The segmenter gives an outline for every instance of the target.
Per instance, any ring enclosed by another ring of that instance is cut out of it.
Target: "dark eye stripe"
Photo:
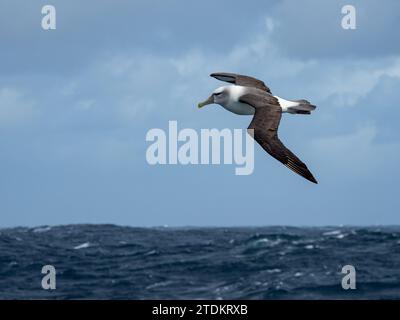
[[[214,93],[214,95],[219,95],[223,93],[224,92],[220,92],[218,93]]]

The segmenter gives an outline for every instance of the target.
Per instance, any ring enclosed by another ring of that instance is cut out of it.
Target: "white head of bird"
[[[245,87],[241,86],[233,85],[225,86],[217,88],[208,99],[198,104],[198,108],[202,108],[206,105],[213,104],[219,104],[227,110],[240,115],[250,115],[254,114],[254,108],[247,104],[240,102],[240,98],[245,92]]]

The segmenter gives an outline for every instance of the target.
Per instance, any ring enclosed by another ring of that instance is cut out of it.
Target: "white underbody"
[[[229,102],[229,104],[223,106],[225,109],[239,115],[252,115],[256,112],[255,111],[254,107],[244,103],[236,101],[231,101],[233,102]]]
[[[240,86],[232,85],[233,86],[228,86],[229,90],[229,101],[222,106],[227,110],[236,114],[241,115],[253,115],[255,111],[254,107],[239,101],[241,96],[244,94],[244,87]],[[277,98],[280,105],[283,113],[290,112],[290,107],[295,107],[300,103],[281,98],[277,96],[273,97]]]
[[[229,100],[226,104],[221,104],[225,109],[236,114],[241,115],[253,115],[255,111],[254,107],[239,101],[240,97],[244,94],[244,89],[246,89],[242,86],[233,85],[231,86],[224,87],[229,89]]]

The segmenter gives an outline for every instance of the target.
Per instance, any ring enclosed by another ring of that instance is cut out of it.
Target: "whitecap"
[[[143,254],[146,256],[150,255],[154,255],[158,253],[156,250],[153,250],[149,251]]]
[[[154,283],[147,286],[145,289],[148,290],[160,287],[164,287],[169,285],[173,283],[173,281],[172,281],[166,280],[168,281],[163,281]]]
[[[44,226],[42,227],[38,227],[33,229],[33,232],[36,233],[40,233],[50,231],[52,228],[49,226]]]
[[[254,245],[258,245],[264,243],[268,243],[270,240],[266,238],[262,238],[260,239],[259,239],[253,242]]]
[[[312,249],[314,249],[314,245],[307,245],[306,244],[305,249],[311,250]]]
[[[323,233],[324,236],[336,235],[341,234],[341,231],[339,230],[335,230],[331,231]]]
[[[314,243],[316,241],[313,239],[305,239],[303,240],[294,240],[291,242],[293,245],[297,245],[306,244]]]
[[[89,244],[91,243],[88,242],[84,243],[74,247],[74,249],[78,250],[81,249],[87,248],[91,245]]]
[[[275,269],[271,269],[265,270],[269,273],[280,273],[281,271],[281,269],[276,268]]]
[[[267,246],[272,247],[273,247],[282,243],[283,241],[283,240],[278,238],[275,240],[271,240],[267,238],[263,238],[256,240],[253,244],[257,246],[258,245],[266,244]]]

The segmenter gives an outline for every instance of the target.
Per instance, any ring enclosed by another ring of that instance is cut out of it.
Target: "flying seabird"
[[[270,90],[263,81],[248,76],[230,73],[213,73],[209,76],[233,84],[217,88],[207,100],[198,104],[199,108],[209,104],[219,104],[227,110],[240,115],[254,115],[248,129],[253,129],[253,137],[261,146],[266,152],[290,169],[313,183],[318,183],[305,164],[282,143],[278,136],[278,129],[282,113],[301,114],[310,114],[316,107],[306,100],[287,100],[277,96],[273,96]]]

